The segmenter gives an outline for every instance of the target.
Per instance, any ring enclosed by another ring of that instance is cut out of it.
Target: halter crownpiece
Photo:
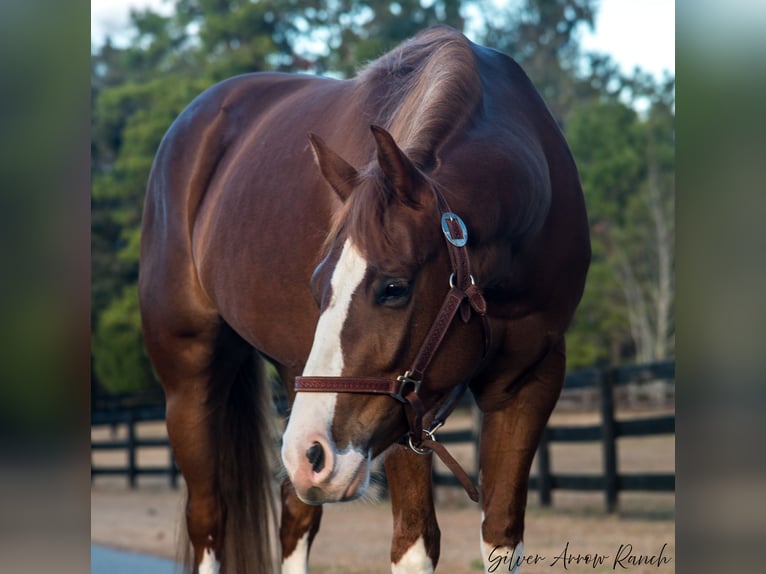
[[[490,344],[490,329],[486,311],[486,301],[472,274],[466,246],[468,238],[467,227],[461,218],[450,210],[442,193],[434,183],[433,189],[441,215],[441,227],[446,241],[453,271],[449,278],[449,290],[435,319],[410,369],[395,379],[375,377],[327,377],[319,376],[295,377],[295,392],[339,392],[387,395],[404,404],[410,430],[403,439],[415,453],[424,454],[433,451],[457,477],[472,500],[478,501],[478,492],[467,474],[443,446],[436,441],[434,434],[458,403],[468,386],[465,380],[456,387],[434,417],[427,429],[423,428],[425,409],[419,394],[425,373],[459,310],[463,321],[467,323],[473,310],[481,317],[484,331],[484,355],[488,352]]]

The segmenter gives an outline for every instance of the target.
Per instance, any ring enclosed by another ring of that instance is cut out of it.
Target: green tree
[[[319,3],[315,6],[309,6],[295,19],[296,27],[311,50],[305,56],[313,62],[313,69],[320,73],[331,73],[344,77],[350,77],[363,65],[388,51],[426,27],[444,23],[462,31],[464,26],[462,8],[467,2],[459,0],[436,0],[429,2],[418,0],[402,0],[387,2],[380,2],[356,0],[340,0],[332,3]]]
[[[484,26],[483,42],[512,56],[524,68],[560,123],[565,123],[580,99],[584,97],[583,90],[591,83],[581,78],[578,68],[583,56],[579,43],[579,34],[585,26],[593,29],[599,0],[524,0],[507,3],[504,9],[496,9],[492,0],[478,0],[477,4],[483,14]]]
[[[93,347],[95,373],[102,387],[115,391],[130,391],[127,381],[134,377],[135,389],[143,388],[152,377],[148,362],[141,360],[132,368],[123,370],[127,361],[143,357],[143,351],[138,308],[127,295],[135,293],[138,274],[141,212],[148,174],[159,142],[173,119],[204,86],[201,81],[178,76],[175,82],[156,80],[142,84],[129,84],[105,90],[97,102],[94,112],[105,127],[110,121],[124,124],[113,131],[118,140],[109,151],[115,158],[92,177],[92,296],[91,303],[93,326],[95,331]]]
[[[593,101],[578,108],[573,114],[567,130],[567,135],[579,167],[588,205],[593,245],[593,259],[584,297],[571,333],[576,363],[592,361],[617,363],[626,360],[645,362],[672,357],[674,346],[673,310],[674,306],[674,122],[672,81],[650,84],[642,77],[642,90],[634,90],[635,97],[648,99],[650,107],[644,116],[640,115],[631,107],[614,99]]]
[[[144,350],[140,327],[140,318],[136,285],[131,284],[123,288],[118,296],[112,299],[98,318],[96,328],[92,338],[93,368],[102,388],[112,393],[121,393],[145,390],[156,384],[150,362]]]
[[[302,3],[296,1],[262,0],[258,1],[244,0],[177,0],[175,19],[181,28],[193,31],[193,39],[187,47],[187,52],[196,66],[196,74],[201,72],[212,82],[219,81],[231,76],[244,73],[271,70],[291,71],[307,65],[295,54],[292,47],[296,34],[294,19]]]
[[[94,375],[104,389],[129,391],[128,379],[133,376],[136,390],[154,381],[147,361],[139,362],[122,374],[113,366],[143,355],[138,306],[127,304],[127,293],[135,291],[138,273],[139,231],[144,192],[149,171],[160,140],[172,121],[196,94],[209,85],[209,81],[187,73],[190,61],[184,57],[185,33],[171,18],[145,11],[132,13],[134,43],[126,48],[118,48],[108,41],[93,54],[91,66],[92,117],[91,260],[91,327],[93,334]]]

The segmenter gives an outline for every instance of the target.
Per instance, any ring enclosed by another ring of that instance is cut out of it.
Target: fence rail
[[[673,415],[620,421],[615,418],[614,392],[617,387],[633,383],[675,379],[675,361],[666,361],[654,364],[621,366],[599,370],[595,369],[572,373],[566,376],[564,389],[575,389],[598,388],[600,397],[600,425],[565,426],[549,425],[544,431],[537,453],[538,473],[529,479],[529,489],[538,491],[540,502],[543,506],[551,506],[553,490],[604,491],[606,508],[610,513],[617,509],[619,491],[673,492],[675,488],[675,475],[670,473],[619,474],[617,470],[617,439],[621,437],[642,437],[675,434],[675,419]],[[601,442],[603,466],[601,475],[552,474],[550,445],[555,442],[569,443],[590,442]],[[444,443],[471,442],[478,446],[478,428],[475,424],[472,430],[439,433],[439,440]],[[435,485],[461,486],[452,474],[434,472]]]
[[[127,455],[127,466],[97,466],[91,462],[91,478],[98,476],[126,476],[131,488],[136,488],[139,475],[168,476],[170,487],[177,488],[179,472],[167,437],[157,438],[139,438],[136,433],[136,425],[141,422],[155,422],[164,421],[165,415],[165,409],[161,406],[152,407],[134,407],[122,410],[111,409],[107,411],[91,413],[91,427],[108,426],[115,427],[122,424],[127,425],[127,438],[123,440],[110,439],[106,440],[91,440],[91,451],[125,451]],[[137,461],[137,450],[141,448],[166,448],[168,453],[168,463],[164,466],[138,466]]]
[[[538,474],[529,478],[529,489],[538,491],[541,504],[547,506],[551,504],[553,490],[603,491],[607,510],[611,512],[617,508],[619,491],[636,491],[673,492],[675,488],[675,476],[671,473],[618,474],[617,469],[617,439],[621,437],[642,437],[675,434],[675,417],[671,415],[624,421],[615,419],[614,392],[617,387],[633,383],[660,380],[675,380],[675,365],[674,360],[646,365],[634,365],[582,371],[567,375],[564,389],[599,388],[601,425],[565,426],[549,425],[545,430],[537,452]],[[177,487],[179,472],[173,458],[167,438],[140,438],[136,436],[136,423],[163,420],[165,414],[163,406],[142,407],[134,405],[126,409],[110,408],[106,410],[93,412],[91,418],[92,427],[127,425],[127,438],[119,440],[94,440],[91,445],[93,451],[117,450],[127,451],[127,466],[91,466],[91,476],[115,475],[126,476],[131,487],[135,487],[140,475],[166,475],[172,488]],[[556,442],[564,443],[585,442],[601,442],[603,467],[600,475],[552,474],[550,444]],[[450,444],[471,442],[478,452],[479,424],[473,424],[471,429],[439,432],[439,442]],[[168,448],[168,464],[163,466],[144,467],[137,464],[136,453],[138,448]],[[434,472],[434,484],[446,486],[461,486],[452,474]]]

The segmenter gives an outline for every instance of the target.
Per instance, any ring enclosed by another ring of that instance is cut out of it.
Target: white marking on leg
[[[392,563],[391,569],[393,574],[433,574],[434,570],[433,564],[426,550],[423,537],[420,536],[397,563]]]
[[[519,542],[515,548],[504,546],[497,546],[484,542],[482,538],[482,555],[485,572],[489,574],[498,574],[503,573],[518,574],[523,557],[523,542]]]
[[[343,354],[341,346],[341,336],[348,314],[352,297],[364,278],[368,264],[351,242],[346,240],[331,279],[332,294],[330,302],[319,318],[311,351],[303,372],[303,376],[340,376],[343,369]],[[305,455],[306,444],[310,436],[319,433],[330,439],[332,421],[334,416],[337,393],[312,393],[297,393],[284,435],[282,455],[288,474],[292,477]],[[355,453],[355,460],[360,457]],[[358,466],[359,460],[353,463]]]
[[[203,554],[203,559],[199,566],[199,574],[219,574],[220,566],[219,562],[216,560],[215,555],[212,549],[206,548]]]
[[[308,564],[309,542],[308,543],[309,532],[307,531],[298,541],[296,547],[292,553],[283,559],[281,573],[283,574],[306,574],[308,571]]]

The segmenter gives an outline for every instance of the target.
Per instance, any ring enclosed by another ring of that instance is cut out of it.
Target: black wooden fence
[[[603,491],[608,512],[616,511],[619,491],[638,491],[671,492],[675,491],[675,477],[673,473],[619,474],[617,468],[617,439],[621,437],[640,437],[675,434],[675,419],[673,415],[621,421],[615,419],[615,389],[626,384],[675,379],[675,361],[668,361],[645,365],[636,365],[581,371],[567,375],[564,389],[577,389],[598,388],[601,424],[586,426],[549,426],[545,429],[537,454],[538,474],[530,477],[529,489],[538,491],[541,505],[551,506],[552,490]],[[589,475],[575,474],[552,474],[550,445],[554,442],[600,442],[602,447],[603,467],[600,474]],[[471,430],[439,432],[438,441],[445,443],[473,442],[477,447],[479,438],[478,425],[474,424]],[[434,473],[434,482],[438,485],[461,486],[451,473]]]
[[[617,470],[617,439],[621,437],[639,437],[675,434],[675,419],[674,415],[625,421],[615,420],[615,389],[623,385],[659,380],[675,380],[675,364],[673,360],[649,365],[628,366],[582,371],[567,375],[564,389],[598,388],[600,397],[601,424],[588,426],[547,426],[538,450],[538,474],[530,478],[530,490],[538,490],[541,504],[550,506],[552,490],[604,491],[607,511],[615,511],[620,491],[650,491],[673,492],[675,488],[675,474],[619,474]],[[164,407],[160,405],[150,406],[133,405],[126,408],[112,408],[93,411],[91,419],[92,427],[127,425],[127,439],[92,441],[92,451],[122,450],[127,452],[127,465],[117,467],[91,466],[91,476],[115,475],[126,476],[131,487],[136,487],[139,475],[166,475],[171,486],[175,488],[178,482],[178,470],[174,462],[167,438],[138,438],[135,425],[142,422],[164,420]],[[556,474],[551,473],[550,446],[552,442],[601,442],[603,455],[603,467],[598,475]],[[162,466],[138,466],[136,458],[136,450],[144,447],[162,447],[168,450],[167,464]],[[478,448],[478,424],[473,424],[471,429],[455,431],[443,431],[438,434],[439,441],[446,444],[471,442]],[[451,474],[434,472],[435,485],[460,486],[455,477]]]
[[[91,416],[91,427],[109,427],[114,429],[124,424],[127,428],[127,438],[121,439],[91,440],[91,451],[123,451],[127,453],[127,464],[123,466],[96,466],[91,459],[91,478],[98,476],[111,475],[126,476],[131,488],[135,488],[137,484],[137,478],[141,475],[163,475],[168,476],[170,487],[177,488],[179,472],[174,460],[167,437],[149,438],[138,438],[136,430],[137,423],[165,421],[165,410],[164,406],[130,406],[119,410],[113,409],[93,412]],[[168,454],[167,464],[163,466],[138,466],[137,461],[137,449],[156,447],[165,448]]]

